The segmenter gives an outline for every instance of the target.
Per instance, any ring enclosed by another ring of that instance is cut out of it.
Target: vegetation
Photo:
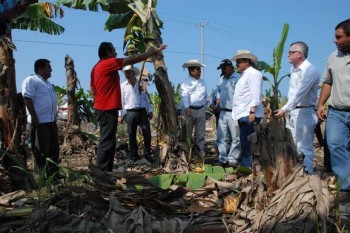
[[[270,99],[270,102],[272,110],[277,110],[279,107],[280,98],[283,97],[280,92],[279,90],[279,86],[283,79],[290,76],[290,74],[285,75],[281,77],[279,77],[279,72],[281,68],[281,63],[283,55],[284,46],[287,36],[288,36],[289,26],[288,24],[284,24],[284,25],[281,38],[277,46],[274,48],[273,53],[273,64],[271,65],[263,61],[258,61],[256,65],[258,69],[271,74],[273,79],[271,80],[265,77],[263,79],[268,82],[270,86],[272,91],[272,95],[267,97],[271,98]],[[271,94],[270,91],[266,94]]]
[[[17,159],[22,161],[23,164],[26,164],[25,152],[23,149],[23,143],[20,139],[26,123],[26,112],[22,95],[17,93],[16,87],[15,70],[15,61],[13,57],[13,51],[16,47],[12,41],[11,29],[36,30],[53,35],[58,35],[65,30],[50,19],[58,16],[63,17],[63,10],[56,6],[50,3],[36,3],[36,1],[29,0],[27,1],[21,1],[13,7],[0,16],[0,93],[0,132],[1,140],[0,151],[6,151],[16,155]],[[1,155],[2,162],[7,170],[17,163],[5,154]],[[24,186],[23,181],[17,173],[11,175],[13,187]]]
[[[60,0],[59,3],[71,8],[88,10],[93,11],[97,11],[99,8],[110,13],[109,17],[105,24],[105,29],[109,31],[116,29],[125,28],[124,43],[125,54],[129,56],[141,52],[154,49],[163,43],[160,30],[163,25],[156,12],[157,0],[141,0],[129,1],[125,0],[99,1],[94,1],[90,0],[86,1]],[[176,130],[176,122],[175,105],[173,95],[173,90],[170,84],[164,61],[162,56],[154,56],[151,60],[153,63],[155,71],[155,84],[161,100],[160,105],[160,116],[162,120],[162,126],[165,133],[170,136],[174,134]],[[141,75],[143,70],[141,69]]]

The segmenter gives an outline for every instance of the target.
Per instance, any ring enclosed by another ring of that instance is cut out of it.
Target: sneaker
[[[221,164],[224,168],[227,167],[237,167],[238,165],[238,163],[233,161],[227,161],[224,163],[220,162]]]

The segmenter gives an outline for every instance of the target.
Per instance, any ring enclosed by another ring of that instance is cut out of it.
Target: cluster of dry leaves
[[[7,194],[0,197],[0,232],[97,232],[134,233],[223,232],[325,232],[332,232],[329,213],[332,206],[330,202],[332,196],[328,188],[327,179],[319,174],[309,176],[304,174],[301,165],[296,165],[277,190],[269,191],[265,182],[263,172],[254,172],[250,175],[227,174],[224,179],[219,181],[207,176],[203,188],[193,189],[174,184],[165,190],[151,184],[147,178],[159,174],[188,169],[181,156],[176,156],[172,153],[165,152],[164,157],[156,164],[151,165],[146,162],[131,163],[124,159],[112,173],[101,172],[90,163],[88,169],[83,167],[81,158],[75,164],[82,167],[79,187],[68,180],[51,188],[39,200],[35,192],[30,193],[22,191]],[[165,145],[158,150],[169,151]],[[89,146],[90,154],[94,151]],[[19,212],[24,209],[24,213]]]

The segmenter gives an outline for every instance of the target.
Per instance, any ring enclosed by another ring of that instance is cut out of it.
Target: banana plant
[[[61,34],[65,29],[50,19],[56,16],[63,17],[63,9],[50,3],[37,3],[37,0],[27,0],[15,1],[5,0],[0,3],[4,3],[12,4],[10,8],[0,14],[0,80],[2,80],[0,83],[0,99],[2,100],[0,104],[0,119],[2,119],[2,127],[0,127],[0,132],[2,144],[0,146],[0,150],[4,148],[17,156],[25,163],[25,157],[20,155],[24,155],[21,138],[26,117],[26,112],[23,99],[21,94],[17,94],[16,86],[15,65],[16,64],[13,55],[13,51],[16,47],[12,40],[12,29],[33,30],[37,30],[41,32],[53,35]],[[11,174],[11,183],[17,184],[25,186],[23,179],[16,180],[16,174]],[[1,160],[8,161],[4,165],[7,171],[13,161],[11,158],[6,159],[1,155]]]
[[[134,54],[144,52],[148,49],[153,49],[162,44],[161,31],[159,30],[163,27],[163,23],[159,18],[156,12],[157,0],[101,0],[97,1],[93,0],[59,0],[59,3],[70,8],[96,11],[100,7],[103,11],[107,11],[110,15],[105,23],[105,30],[111,31],[115,29],[125,28],[123,47],[126,55],[130,56]],[[171,136],[175,133],[176,129],[177,121],[175,110],[175,104],[173,96],[173,90],[169,80],[163,57],[164,56],[154,56],[151,60],[153,63],[155,71],[155,84],[161,99],[159,114],[160,113],[165,133]]]
[[[273,65],[269,65],[267,62],[263,61],[258,61],[256,64],[256,68],[272,75],[273,78],[272,81],[266,77],[263,77],[263,80],[268,82],[272,90],[271,103],[270,101],[272,110],[275,110],[279,108],[279,98],[280,94],[279,90],[279,86],[283,79],[290,76],[290,74],[287,74],[281,77],[279,77],[279,73],[281,68],[281,63],[283,55],[284,46],[286,39],[288,35],[289,28],[289,24],[284,24],[281,38],[277,46],[274,48],[273,53]]]

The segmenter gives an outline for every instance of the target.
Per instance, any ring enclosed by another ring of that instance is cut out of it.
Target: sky
[[[350,0],[344,0],[254,0],[248,1],[226,0],[207,1],[203,0],[159,0],[156,10],[160,18],[164,23],[162,34],[163,42],[169,46],[164,51],[164,58],[170,80],[176,87],[189,73],[181,67],[185,61],[192,59],[204,60],[205,69],[202,75],[207,84],[208,94],[218,85],[220,72],[217,68],[221,60],[233,57],[238,50],[245,49],[256,55],[259,59],[272,65],[273,61],[272,52],[280,40],[284,23],[289,23],[289,32],[285,45],[280,76],[289,73],[290,65],[287,58],[289,46],[294,41],[305,41],[309,47],[309,55],[308,60],[316,66],[322,76],[327,59],[331,52],[335,50],[334,39],[335,26],[340,22],[349,18]],[[82,88],[88,91],[90,80],[90,71],[99,59],[97,52],[99,44],[104,41],[112,42],[117,49],[118,57],[124,57],[122,49],[124,29],[113,30],[112,32],[104,31],[104,24],[108,17],[108,12],[92,12],[80,10],[75,10],[63,7],[65,14],[63,18],[53,20],[65,28],[65,32],[61,35],[48,35],[43,33],[26,30],[12,30],[12,38],[17,48],[13,55],[16,61],[16,70],[17,90],[21,92],[21,83],[27,76],[34,73],[34,61],[40,58],[46,58],[50,60],[53,71],[49,82],[61,87],[66,87],[66,81],[64,61],[66,55],[72,57],[75,63],[75,69]],[[285,79],[280,86],[281,95],[287,96],[289,83],[289,79]],[[151,83],[149,87],[150,92],[156,92],[155,85]],[[264,81],[263,92],[271,87]],[[153,64],[146,64],[147,68],[153,73]],[[124,74],[120,72],[121,82],[125,80]],[[263,74],[268,78],[272,79],[271,74]]]

